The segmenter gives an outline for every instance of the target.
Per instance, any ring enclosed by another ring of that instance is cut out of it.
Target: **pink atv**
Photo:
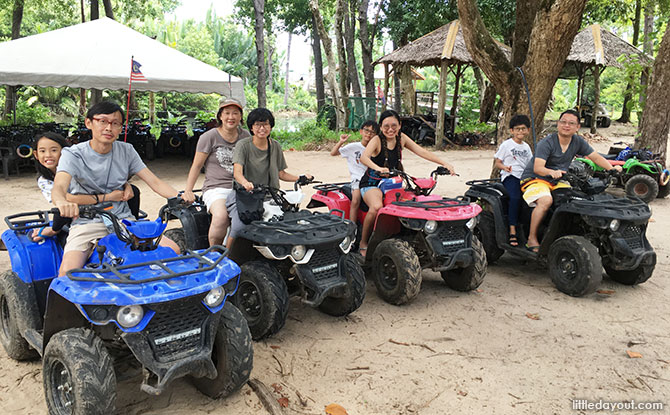
[[[364,268],[371,275],[380,296],[387,302],[397,305],[406,304],[419,294],[422,279],[421,270],[427,268],[440,272],[443,279],[450,288],[460,291],[469,291],[477,288],[483,281],[487,268],[486,256],[482,245],[473,232],[477,224],[481,207],[464,197],[446,198],[430,195],[437,183],[437,176],[450,173],[445,167],[438,167],[429,178],[414,178],[401,171],[392,170],[393,177],[381,180],[380,187],[385,194],[383,208],[379,210],[369,241]],[[307,207],[312,208],[326,206],[332,213],[347,217],[350,211],[351,189],[348,182],[313,186],[316,191]],[[358,217],[359,226],[367,213],[368,207],[362,201]]]

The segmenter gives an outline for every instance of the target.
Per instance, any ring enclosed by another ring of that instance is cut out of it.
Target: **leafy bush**
[[[18,100],[16,107],[16,124],[21,125],[29,125],[39,123],[50,122],[54,121],[48,109],[41,105],[35,105],[31,106],[26,100]],[[13,114],[9,113],[7,116],[6,120],[0,122],[0,125],[9,125],[13,124]]]
[[[310,120],[300,125],[296,131],[289,131],[273,130],[272,134],[275,139],[281,143],[283,149],[308,150],[314,150],[323,148],[339,140],[340,132],[330,130],[325,122],[318,122],[315,120]],[[352,136],[355,140],[357,133],[353,133]]]

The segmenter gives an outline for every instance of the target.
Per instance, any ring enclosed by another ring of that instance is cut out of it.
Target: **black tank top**
[[[400,151],[396,151],[401,142],[400,135],[396,139],[396,146],[392,149],[388,149],[385,139],[382,141],[382,145],[386,148],[385,152],[383,147],[377,156],[371,157],[372,162],[381,167],[386,167],[390,169],[398,169],[400,165]],[[380,179],[379,175],[369,167],[361,178],[360,187],[368,187],[377,186]]]

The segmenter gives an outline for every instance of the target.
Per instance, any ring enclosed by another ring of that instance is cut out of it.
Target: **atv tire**
[[[324,299],[318,307],[322,312],[332,316],[345,316],[359,308],[362,303],[365,296],[366,286],[366,282],[365,275],[360,265],[350,252],[342,259],[343,272],[347,279],[347,285],[342,294],[337,296],[332,295]]]
[[[549,273],[554,284],[559,291],[574,297],[579,297],[595,292],[602,280],[602,267],[601,258],[597,249],[590,241],[581,236],[569,235],[560,238],[553,242],[549,249],[548,260]]]
[[[495,221],[493,213],[486,211],[482,211],[479,216],[480,218],[479,222],[475,230],[475,234],[481,243],[486,254],[486,259],[489,264],[498,260],[505,252],[505,250],[498,247],[495,236],[496,232],[495,225]]]
[[[39,329],[41,324],[34,291],[29,286],[22,282],[13,271],[5,271],[0,276],[0,341],[9,357],[18,361],[36,358],[38,354],[27,342],[21,334],[24,329]]]
[[[155,140],[154,140],[150,137],[146,140],[145,145],[145,157],[147,161],[151,161],[155,159]]]
[[[268,263],[259,261],[251,261],[241,266],[240,280],[237,291],[233,297],[233,301],[247,321],[253,339],[257,341],[276,333],[284,326],[288,314],[289,300],[288,289],[284,280],[277,270]]]
[[[451,289],[464,292],[471,291],[479,287],[483,281],[487,271],[487,258],[485,250],[481,242],[473,234],[472,239],[472,247],[474,251],[474,256],[473,261],[468,267],[462,268],[457,268],[441,272],[441,276],[445,282]]]
[[[199,391],[209,397],[215,399],[226,397],[242,387],[249,379],[253,364],[253,351],[251,334],[243,315],[232,303],[226,302],[220,313],[220,318],[214,342],[212,353],[212,360],[217,370],[217,376],[213,379],[203,377],[199,378],[192,378],[192,382]]]
[[[401,305],[409,302],[417,296],[420,291],[422,279],[420,262],[415,252],[407,242],[399,239],[388,239],[383,241],[375,248],[373,256],[372,277],[380,297],[389,304]]]
[[[646,174],[637,174],[628,180],[625,185],[625,191],[628,196],[634,196],[638,197],[647,203],[649,203],[656,198],[659,192],[659,187],[657,181],[652,177]]]
[[[604,267],[607,274],[612,280],[625,285],[635,285],[643,283],[651,277],[655,267],[654,265],[641,265],[632,270],[617,270],[610,268],[607,264]]]
[[[663,186],[659,186],[659,190],[657,196],[657,198],[666,198],[670,193],[670,183]]]
[[[184,254],[188,248],[187,245],[185,236],[183,228],[173,228],[175,229],[170,229],[164,232],[163,236],[170,239],[176,243],[180,250],[180,254]]]
[[[47,405],[50,414],[109,414],[114,413],[116,397],[116,379],[112,359],[103,344],[101,339],[88,329],[74,328],[59,332],[52,336],[46,347],[43,359],[43,381]]]

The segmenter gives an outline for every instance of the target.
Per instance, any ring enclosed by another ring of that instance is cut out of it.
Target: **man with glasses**
[[[360,162],[360,158],[371,139],[378,134],[378,124],[372,120],[366,120],[360,127],[359,132],[361,135],[361,142],[351,143],[343,147],[342,146],[350,136],[349,134],[342,134],[339,141],[330,152],[331,156],[335,156],[340,155],[346,159],[351,177],[352,198],[351,202],[349,219],[356,224],[358,210],[360,205],[361,198],[360,185],[360,179],[368,168]]]
[[[63,149],[54,180],[52,199],[55,206],[59,208],[61,216],[74,218],[68,236],[58,276],[64,276],[68,270],[82,267],[86,262],[97,240],[109,234],[112,230],[100,218],[86,219],[78,217],[79,211],[78,204],[66,201],[66,193],[91,195],[91,204],[110,202],[96,196],[107,194],[114,190],[122,190],[129,177],[136,175],[141,179],[156,193],[166,198],[177,197],[177,192],[173,187],[156,177],[145,165],[131,144],[116,141],[121,131],[124,119],[123,111],[118,104],[111,102],[101,102],[88,109],[84,125],[92,131],[91,140]],[[132,214],[126,202],[133,194],[125,195],[124,201],[112,202],[111,212],[121,219],[130,218]],[[160,240],[160,245],[167,246],[179,253],[179,247],[172,241],[164,237]]]
[[[613,169],[612,165],[589,145],[583,137],[577,134],[580,127],[580,121],[579,114],[573,110],[568,110],[561,113],[558,123],[558,132],[548,135],[537,144],[535,157],[527,165],[521,178],[523,197],[528,205],[535,208],[532,213],[528,240],[526,245],[527,249],[533,252],[538,252],[540,244],[537,235],[539,226],[553,202],[551,191],[558,188],[570,187],[569,183],[560,180],[577,154],[585,156],[601,167],[607,170]],[[617,170],[621,170],[621,166],[617,166]]]

